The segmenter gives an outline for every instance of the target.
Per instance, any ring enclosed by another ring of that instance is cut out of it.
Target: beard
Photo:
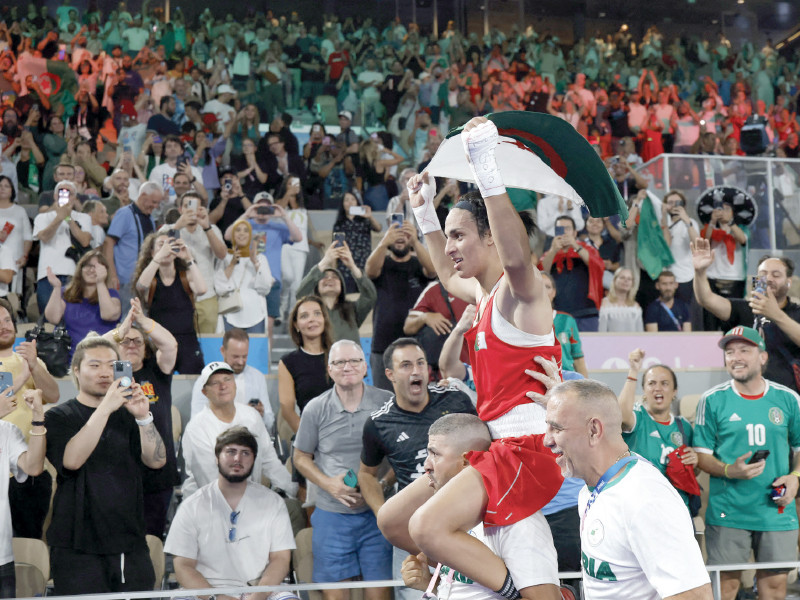
[[[10,123],[4,124],[0,131],[0,132],[10,138],[16,138],[20,136],[22,132],[22,130],[18,123]]]
[[[9,338],[4,340],[1,336],[0,339],[0,350],[6,350],[14,346],[16,339],[15,333],[11,333],[8,337]]]
[[[244,481],[249,478],[253,470],[253,466],[245,473],[238,475],[234,475],[229,472],[225,471],[221,466],[218,466],[219,473],[224,478],[230,483],[240,483]]]
[[[396,248],[394,245],[389,247],[390,252],[397,258],[403,258],[409,254],[410,248],[406,246],[400,249]]]

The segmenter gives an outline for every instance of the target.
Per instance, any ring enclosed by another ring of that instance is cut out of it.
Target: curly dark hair
[[[466,202],[472,205],[471,209],[467,209],[472,215],[476,223],[479,236],[483,238],[487,232],[491,232],[485,201],[478,191],[470,191],[460,197],[458,202]],[[536,228],[533,218],[528,212],[518,213],[526,232],[529,237],[533,234]]]

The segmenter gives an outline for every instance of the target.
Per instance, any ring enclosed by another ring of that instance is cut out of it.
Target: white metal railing
[[[350,581],[331,583],[287,584],[271,586],[223,587],[192,590],[179,589],[136,592],[119,592],[103,594],[88,594],[76,596],[58,596],[59,600],[136,600],[150,598],[172,599],[223,594],[242,599],[246,595],[258,592],[298,592],[328,589],[358,589],[384,587],[400,587],[404,584],[398,580],[381,580],[379,581]],[[710,575],[713,593],[715,600],[720,600],[720,573],[728,571],[741,571],[757,569],[768,570],[788,570],[800,568],[800,561],[785,561],[783,562],[727,564],[728,565],[707,565],[706,568]],[[582,572],[559,572],[559,580],[582,579]]]
[[[758,217],[751,227],[751,247],[773,251],[796,247],[800,234],[800,159],[767,157],[679,154],[661,154],[636,169],[653,182],[649,189],[661,199],[669,190],[678,189],[686,196],[689,203],[687,209],[691,217],[697,218],[696,202],[701,193],[712,187],[722,185],[741,188],[756,199],[759,211]],[[784,235],[784,228],[791,231],[789,236]]]

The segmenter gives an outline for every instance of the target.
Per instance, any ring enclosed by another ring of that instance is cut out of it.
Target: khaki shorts
[[[797,560],[798,540],[798,530],[780,531],[753,531],[714,525],[708,525],[705,532],[708,561],[708,565],[737,564],[750,562],[751,550],[754,554],[756,562],[787,562]]]
[[[216,332],[218,317],[218,300],[216,295],[212,297],[195,303],[195,309],[197,316],[197,321],[198,333],[205,334],[212,334]]]

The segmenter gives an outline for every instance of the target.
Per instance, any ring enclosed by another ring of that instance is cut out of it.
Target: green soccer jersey
[[[553,325],[555,336],[558,340],[562,349],[562,370],[574,371],[574,359],[583,358],[584,354],[582,348],[577,324],[575,320],[570,314],[553,310]]]
[[[690,423],[682,417],[671,417],[669,424],[663,424],[655,420],[642,405],[638,404],[633,410],[635,419],[635,424],[629,432],[623,432],[623,438],[631,450],[650,461],[666,478],[666,460],[668,455],[676,449],[685,444],[689,446],[693,446],[693,431]],[[677,490],[684,502],[688,507],[688,495],[681,490]],[[681,419],[685,438],[678,425],[677,419]]]
[[[753,531],[785,531],[799,528],[794,500],[781,513],[770,496],[771,484],[775,478],[788,474],[792,469],[790,462],[791,451],[800,449],[800,397],[792,390],[768,380],[765,395],[757,399],[745,399],[734,389],[733,382],[729,381],[713,388],[704,394],[697,408],[694,436],[695,447],[699,453],[711,453],[722,462],[730,464],[748,451],[766,450],[770,451],[763,473],[757,477],[748,480],[711,477],[709,503],[706,513],[706,522],[710,524]]]

